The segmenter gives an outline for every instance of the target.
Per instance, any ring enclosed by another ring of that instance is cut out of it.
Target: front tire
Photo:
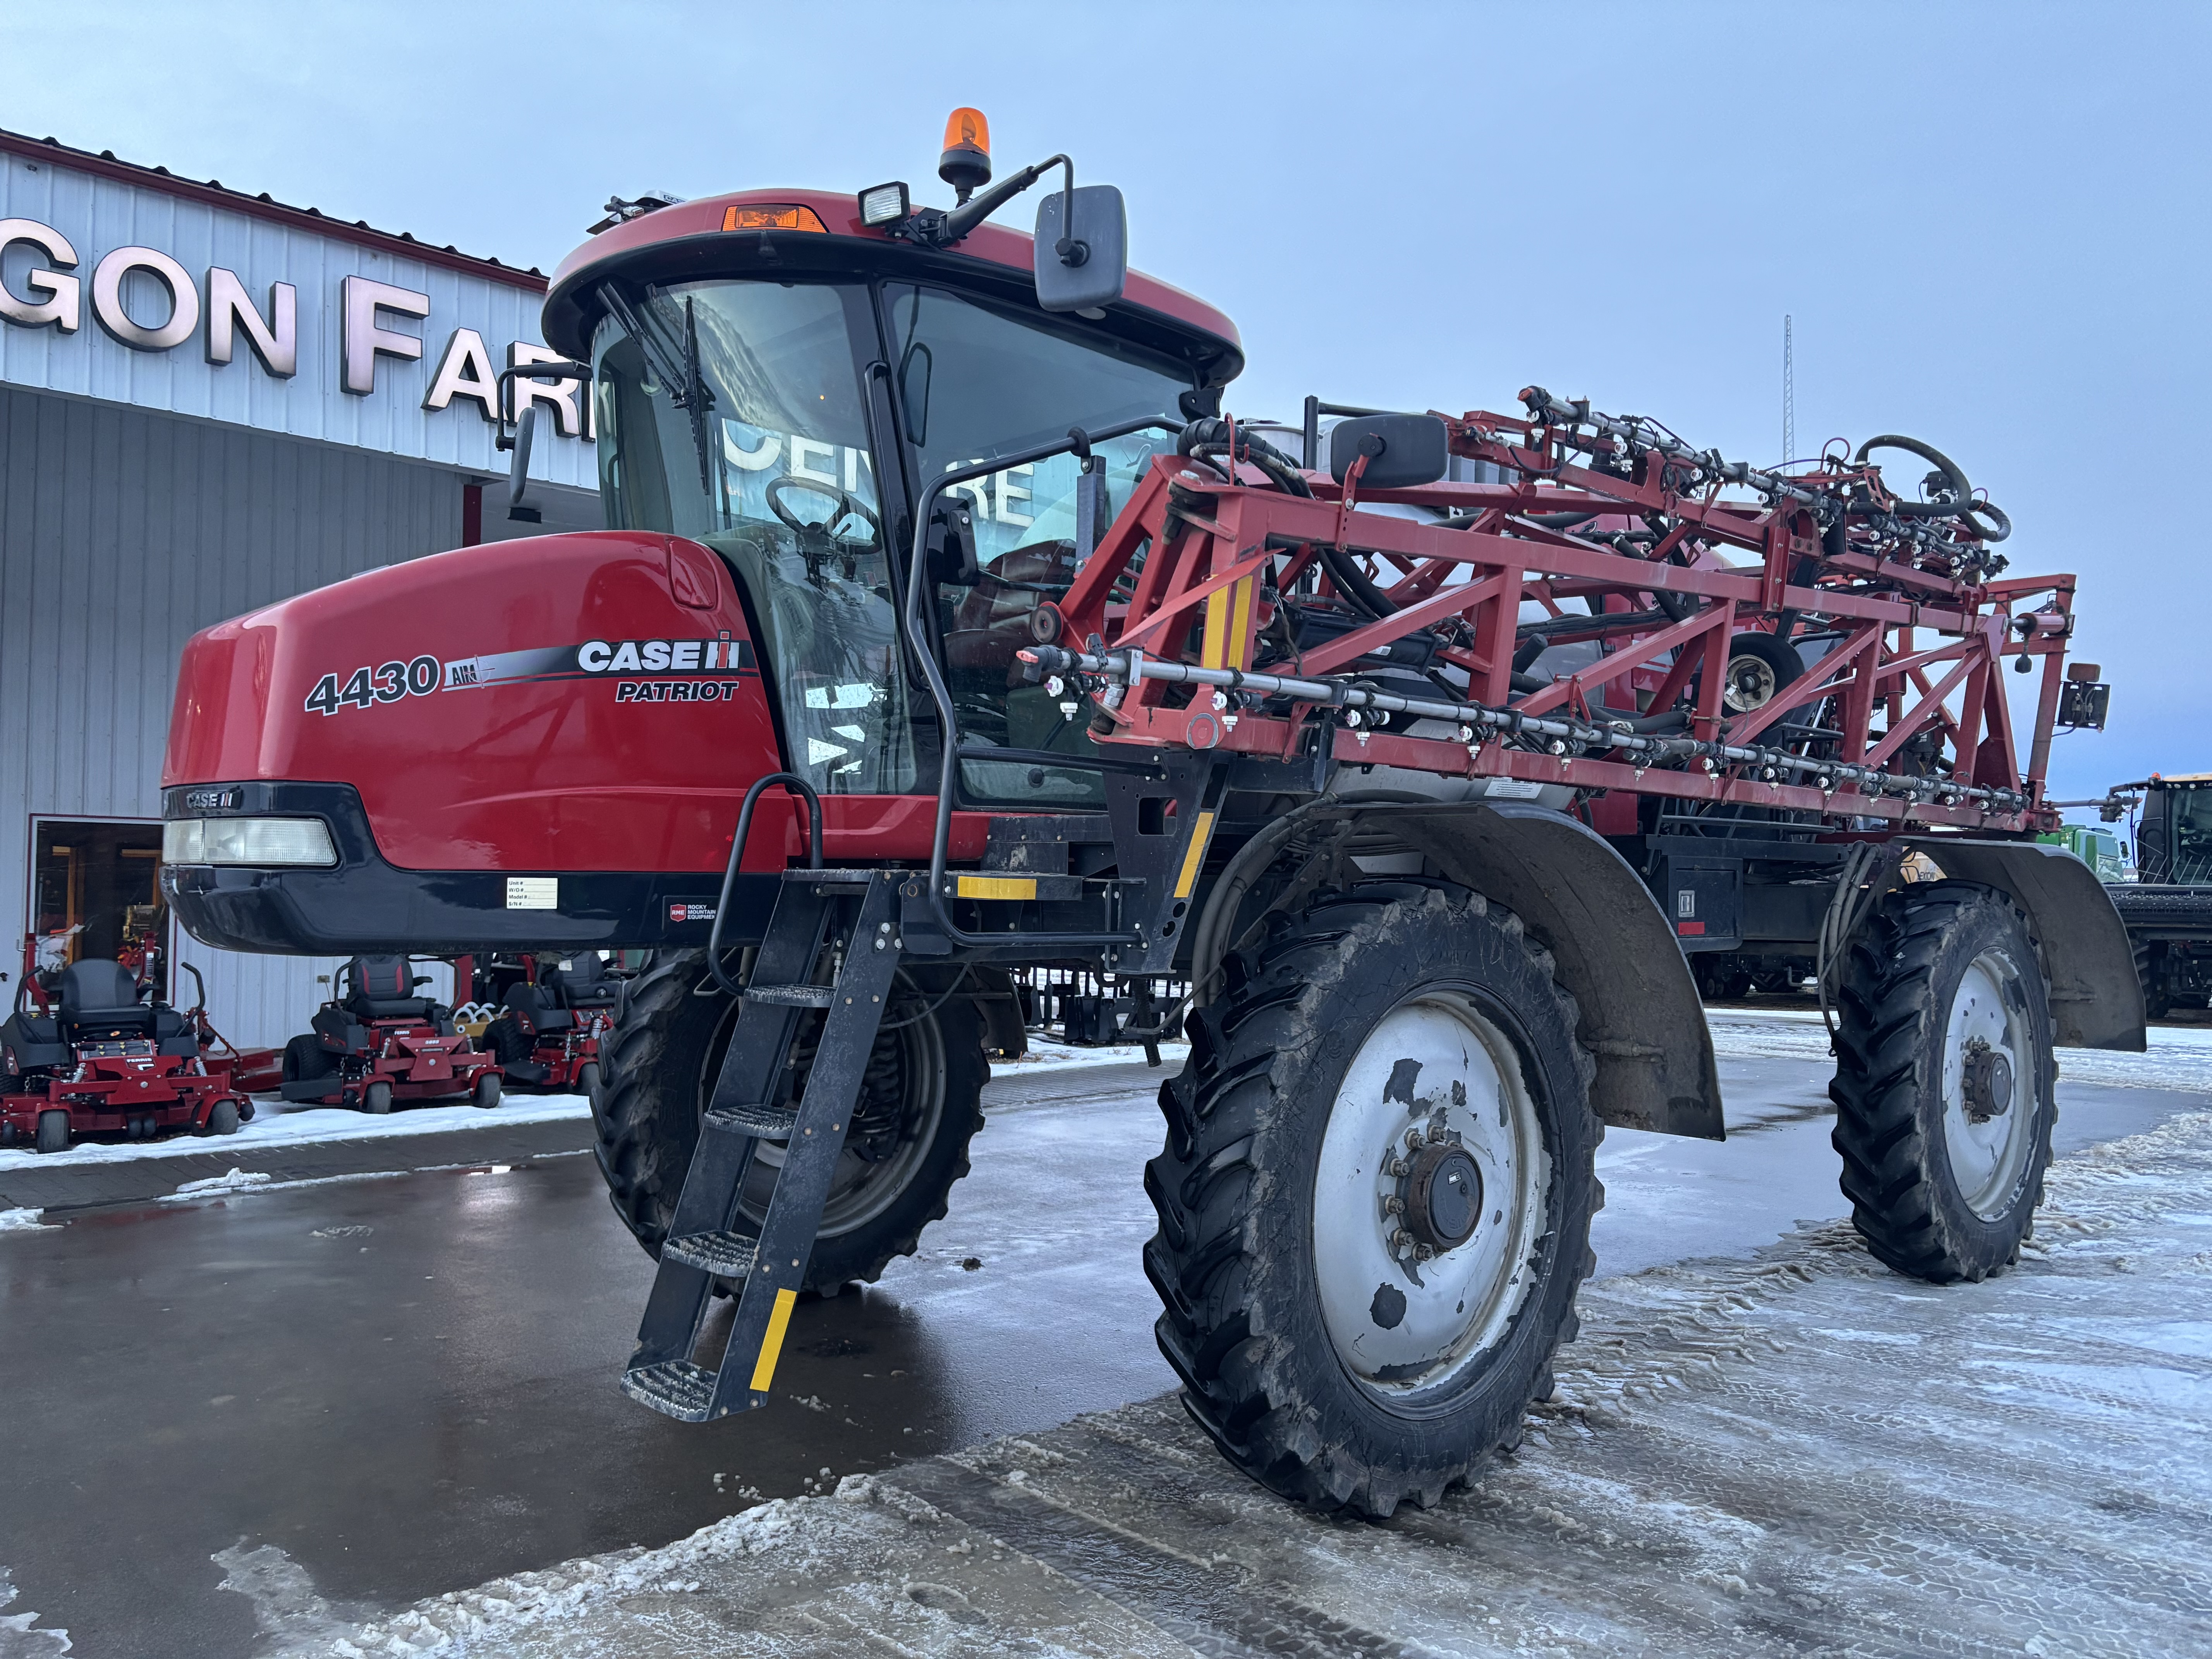
[[[48,1109],[40,1112],[36,1121],[34,1148],[38,1153],[44,1154],[66,1151],[71,1142],[70,1114],[65,1109]]]
[[[1980,1280],[2014,1263],[2041,1200],[2055,1117],[2055,1067],[2046,981],[2024,919],[2004,894],[1969,883],[1911,884],[1890,894],[1852,943],[1840,987],[1833,1143],[1844,1161],[1842,1187],[1872,1255],[1896,1271],[1936,1284]]]
[[[205,1131],[210,1135],[219,1136],[234,1134],[238,1132],[241,1120],[238,1103],[231,1099],[218,1099],[210,1109]]]
[[[361,1109],[366,1114],[377,1115],[388,1115],[392,1109],[393,1093],[392,1086],[389,1082],[379,1080],[368,1083],[361,1096]]]
[[[950,1188],[969,1171],[968,1143],[981,1124],[979,1092],[989,1075],[975,1005],[957,996],[924,1015],[929,999],[896,994],[873,1050],[802,1288],[832,1295],[848,1281],[874,1282],[894,1257],[915,1254],[922,1228],[946,1214]],[[615,1210],[647,1252],[657,1259],[687,1172],[703,1110],[736,1021],[738,1003],[708,980],[704,951],[664,951],[630,987],[615,1029],[603,1042],[600,1081],[590,1096],[598,1137],[594,1150]],[[741,1196],[741,1214],[757,1225],[781,1154],[780,1142],[759,1147]]]
[[[1555,1350],[1576,1334],[1575,1295],[1593,1266],[1588,1229],[1602,1195],[1592,1164],[1601,1130],[1587,1102],[1593,1063],[1577,1039],[1577,1011],[1516,915],[1443,882],[1396,880],[1326,896],[1300,916],[1278,920],[1267,943],[1228,958],[1223,997],[1188,1020],[1192,1049],[1183,1073],[1160,1091],[1168,1141],[1146,1174],[1159,1224],[1145,1263],[1165,1309],[1155,1328],[1191,1413],[1231,1462],[1279,1493],[1321,1507],[1387,1517],[1406,1499],[1429,1507],[1520,1440],[1528,1405],[1550,1393]]]
[[[488,1070],[479,1075],[473,1087],[471,1097],[471,1105],[479,1109],[493,1109],[499,1105],[501,1097],[501,1080],[500,1073],[495,1070]]]

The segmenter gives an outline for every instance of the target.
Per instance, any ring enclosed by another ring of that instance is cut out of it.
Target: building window
[[[34,821],[31,905],[35,966],[46,968],[91,958],[119,961],[154,985],[156,996],[167,1000],[168,915],[159,883],[161,827],[159,822],[41,818]]]

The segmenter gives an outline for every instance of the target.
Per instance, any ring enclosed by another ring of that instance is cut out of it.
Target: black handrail
[[[721,937],[757,799],[766,787],[781,781],[789,792],[795,791],[804,795],[809,811],[808,869],[823,869],[823,818],[818,793],[806,781],[794,774],[781,771],[763,775],[751,785],[744,797],[710,932],[708,945],[708,969],[719,986],[733,996],[742,995],[742,988],[726,973],[721,962]]]
[[[969,933],[952,922],[944,901],[951,824],[960,763],[963,757],[958,740],[957,714],[951,695],[922,628],[921,596],[929,584],[927,566],[931,515],[939,496],[951,486],[1066,453],[1086,453],[1092,445],[1149,428],[1181,432],[1184,423],[1161,416],[1145,416],[1089,433],[1078,427],[1060,441],[998,457],[939,475],[923,490],[916,505],[912,555],[908,568],[904,620],[908,640],[937,705],[942,726],[940,784],[931,859],[927,900],[939,927],[951,942],[972,947],[1007,944],[1009,936]],[[1015,936],[1024,945],[1075,947],[1136,943],[1139,935],[1133,929],[1112,933],[1026,933]]]

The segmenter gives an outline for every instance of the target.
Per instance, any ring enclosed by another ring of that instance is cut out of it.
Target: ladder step
[[[620,1381],[623,1390],[633,1399],[680,1422],[703,1423],[710,1419],[718,1375],[687,1360],[672,1360],[627,1370]]]
[[[706,1127],[765,1139],[787,1139],[795,1128],[798,1116],[796,1109],[743,1104],[732,1107],[708,1109],[702,1118]]]
[[[811,985],[749,985],[743,993],[745,1000],[770,1006],[827,1009],[832,1005],[833,988]]]
[[[782,872],[783,879],[789,884],[846,888],[864,887],[884,875],[884,872],[865,869],[809,869],[787,867]]]
[[[758,1240],[753,1235],[731,1231],[691,1234],[664,1241],[661,1259],[681,1261],[724,1279],[741,1279],[750,1272],[757,1257]]]

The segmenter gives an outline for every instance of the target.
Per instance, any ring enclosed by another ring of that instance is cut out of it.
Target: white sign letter
[[[98,263],[93,279],[93,306],[96,319],[112,337],[136,350],[164,352],[187,339],[198,325],[200,309],[198,292],[188,273],[173,258],[155,250],[140,246],[115,248]],[[164,285],[169,295],[169,315],[159,326],[144,326],[131,319],[124,305],[123,285],[130,271],[146,270]]]
[[[242,327],[251,348],[269,375],[291,379],[297,371],[296,292],[294,285],[280,283],[271,284],[269,319],[265,323],[239,277],[230,270],[217,267],[209,270],[207,283],[208,330],[205,348],[206,361],[212,365],[226,365],[233,361],[235,331]]]
[[[539,401],[552,405],[561,436],[578,436],[582,424],[578,405],[579,381],[573,379],[560,380],[549,386],[521,375],[513,379],[515,417],[519,419],[523,410]],[[560,355],[541,346],[516,341],[508,349],[508,367],[562,360]]]
[[[479,332],[463,327],[453,331],[422,405],[428,410],[445,410],[456,395],[477,401],[480,413],[488,422],[496,420],[498,410],[496,382],[487,348]]]
[[[349,276],[342,280],[342,390],[352,395],[368,396],[375,390],[375,359],[380,354],[409,361],[421,359],[424,346],[420,337],[381,327],[376,318],[380,309],[416,318],[428,317],[430,305],[428,295],[362,276]]]
[[[53,325],[64,335],[79,329],[80,282],[77,277],[35,268],[26,273],[26,283],[32,292],[50,296],[44,300],[24,300],[0,285],[0,316],[13,323],[33,328]],[[67,270],[78,263],[71,243],[52,228],[28,219],[0,219],[0,255],[15,241],[30,242],[42,249],[53,265]]]

